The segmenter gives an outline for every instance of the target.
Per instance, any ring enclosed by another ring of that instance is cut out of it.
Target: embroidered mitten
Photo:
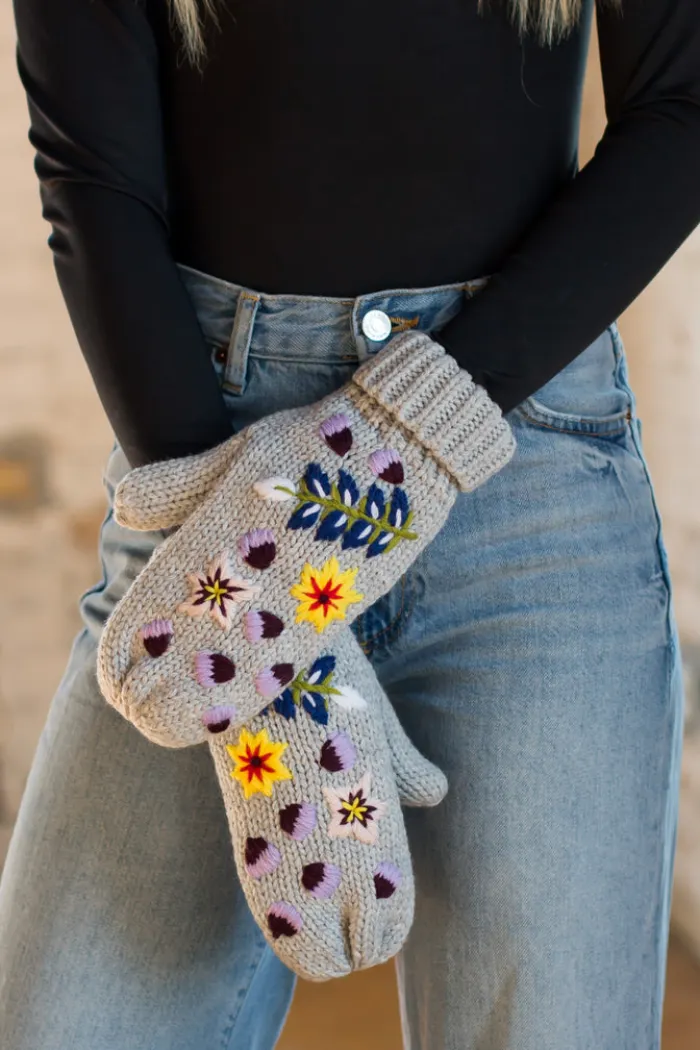
[[[253,915],[281,960],[299,975],[311,980],[324,980],[384,962],[400,950],[413,922],[414,888],[409,851],[400,803],[417,806],[435,806],[448,790],[444,775],[412,747],[351,630],[338,633],[333,655],[325,654],[299,673],[276,702],[241,730],[226,730],[209,741],[226,807],[239,877]]]
[[[137,529],[160,529],[182,523],[158,548],[107,621],[98,650],[98,678],[105,697],[150,738],[166,746],[183,746],[204,740],[212,686],[226,682],[232,722],[245,725],[270,701],[280,696],[302,667],[308,667],[326,643],[332,645],[340,628],[392,587],[443,525],[459,491],[470,492],[507,464],[515,449],[515,439],[497,404],[425,333],[411,332],[396,336],[379,355],[362,364],[343,388],[309,407],[280,412],[264,418],[209,453],[135,469],[120,483],[114,499],[117,521]]]

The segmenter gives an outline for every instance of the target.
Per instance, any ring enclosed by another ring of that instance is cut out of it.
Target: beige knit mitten
[[[243,726],[279,696],[327,645],[332,649],[345,626],[393,585],[442,527],[459,491],[471,492],[503,467],[515,452],[515,439],[497,404],[427,334],[413,331],[396,336],[377,356],[361,365],[343,388],[309,407],[284,411],[264,418],[210,452],[137,469],[126,476],[114,495],[117,521],[136,530],[182,526],[162,543],[107,621],[98,649],[98,678],[105,697],[152,740],[169,747],[186,746],[206,739],[216,696],[225,695],[231,725]]]
[[[447,786],[443,774],[417,752],[404,734],[389,701],[350,629],[338,633],[334,655],[323,655],[301,674],[279,701],[240,730],[224,729],[209,741],[226,807],[239,877],[253,915],[275,952],[296,973],[311,980],[324,980],[384,962],[399,951],[411,927],[414,908],[414,885],[401,805],[433,806],[443,798]]]

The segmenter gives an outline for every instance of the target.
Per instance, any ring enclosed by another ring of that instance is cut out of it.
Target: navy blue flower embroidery
[[[308,465],[296,491],[297,504],[286,526],[293,530],[316,528],[315,540],[333,542],[342,539],[342,548],[346,550],[367,547],[366,556],[370,558],[387,552],[402,540],[414,540],[419,537],[410,528],[413,516],[406,491],[398,486],[393,489],[389,501],[379,485],[372,483],[362,498],[357,483],[351,474],[343,469],[339,470],[337,482],[331,483],[329,477],[317,463]]]
[[[315,722],[325,726],[328,722],[328,699],[334,695],[341,695],[341,691],[334,688],[332,682],[336,664],[336,657],[328,653],[318,658],[308,670],[301,671],[279,697],[274,700],[272,705],[277,713],[288,719],[296,718],[298,707],[302,707]]]

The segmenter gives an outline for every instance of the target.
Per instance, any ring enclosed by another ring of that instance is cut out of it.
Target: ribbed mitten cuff
[[[511,459],[516,447],[515,438],[499,407],[486,392],[438,343],[422,332],[407,332],[395,337],[378,355],[362,364],[353,375],[354,382],[377,402],[427,449],[436,461],[448,471],[462,491],[472,491],[501,469]]]

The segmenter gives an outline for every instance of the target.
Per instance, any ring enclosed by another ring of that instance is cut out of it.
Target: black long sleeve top
[[[322,0],[220,0],[220,26],[207,28],[208,59],[200,72],[185,61],[164,0],[15,0],[19,70],[30,104],[31,136],[58,277],[78,339],[111,423],[132,464],[199,451],[229,436],[231,426],[195,314],[179,276],[176,261],[262,291],[348,297],[388,287],[424,286],[491,274],[489,285],[439,334],[442,343],[506,411],[534,392],[578,354],[634,299],[700,221],[700,3],[696,0],[622,0],[622,13],[600,0],[597,17],[608,124],[592,160],[579,172],[577,146],[582,85],[595,1],[587,0],[576,31],[551,48],[519,36],[498,0],[480,14],[474,0],[357,0],[346,9]]]

